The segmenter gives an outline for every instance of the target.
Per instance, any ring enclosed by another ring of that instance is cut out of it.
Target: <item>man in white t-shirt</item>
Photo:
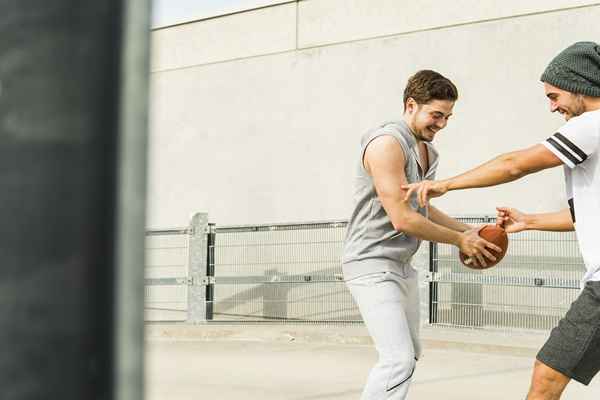
[[[600,140],[600,45],[593,42],[578,42],[565,49],[552,60],[541,77],[545,93],[549,100],[551,112],[560,112],[567,121],[557,132],[543,142],[523,150],[503,154],[472,170],[452,178],[440,181],[424,181],[403,186],[407,190],[406,199],[416,192],[421,206],[425,205],[429,198],[438,197],[451,190],[491,186],[513,181],[527,175],[545,169],[563,165],[565,173],[568,207],[558,212],[542,214],[525,214],[513,208],[499,207],[497,223],[503,225],[509,233],[525,230],[566,231],[575,230],[586,268],[582,281],[582,292],[556,327],[538,354],[527,399],[532,400],[542,399],[549,400],[559,399],[568,382],[573,379],[587,385],[600,369]]]

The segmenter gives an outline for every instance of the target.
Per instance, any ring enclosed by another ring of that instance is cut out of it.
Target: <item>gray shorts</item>
[[[600,282],[587,282],[581,294],[572,304],[565,317],[560,320],[558,325],[553,329],[549,338],[537,355],[537,359],[544,364],[565,375],[585,385],[589,384],[592,379],[600,369]]]

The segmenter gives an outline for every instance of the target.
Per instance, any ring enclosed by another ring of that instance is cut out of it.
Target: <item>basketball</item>
[[[493,250],[487,249],[496,257],[496,261],[492,261],[486,258],[487,266],[476,266],[471,262],[467,264],[467,259],[471,258],[460,252],[459,256],[462,264],[473,269],[488,269],[498,264],[506,254],[508,247],[508,237],[504,229],[497,225],[484,225],[479,231],[479,236],[488,241],[502,248],[502,252],[498,253]]]

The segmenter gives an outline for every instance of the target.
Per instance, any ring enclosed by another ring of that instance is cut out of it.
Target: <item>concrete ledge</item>
[[[244,340],[249,341],[302,342],[350,344],[373,344],[364,325],[335,326],[272,324],[249,325],[237,324],[214,324],[198,325],[176,324],[147,324],[146,329],[146,340],[162,339],[181,340]]]
[[[231,324],[212,324],[198,325],[153,323],[146,326],[146,340],[151,341],[167,340],[180,341],[242,341],[315,343],[349,345],[372,345],[373,343],[364,325],[299,325],[267,324],[253,325]],[[521,356],[534,356],[545,341],[548,333],[542,332],[527,332],[491,331],[437,327],[423,327],[421,333],[424,348],[453,349],[478,353],[497,353]]]
[[[507,0],[500,2],[485,2],[474,0],[462,0],[458,2],[441,2],[434,0],[424,0],[417,2],[358,0],[329,0],[327,1],[305,1],[299,3],[298,44],[300,48],[319,46],[376,37],[386,36],[439,28],[521,16],[593,5],[597,3],[583,0],[555,0],[551,2],[544,0],[531,0],[527,1]]]
[[[296,48],[296,5],[292,3],[260,9],[239,14],[171,27],[166,29],[157,30],[152,32],[152,57],[151,68],[153,72],[182,68],[227,60],[236,59],[291,50]]]

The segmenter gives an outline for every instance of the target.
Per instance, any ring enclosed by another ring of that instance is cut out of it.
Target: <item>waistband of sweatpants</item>
[[[367,275],[380,272],[392,272],[402,274],[405,268],[411,267],[410,260],[405,262],[398,262],[398,261],[380,258],[373,258],[345,263],[342,264],[343,277],[346,282],[356,278]]]

